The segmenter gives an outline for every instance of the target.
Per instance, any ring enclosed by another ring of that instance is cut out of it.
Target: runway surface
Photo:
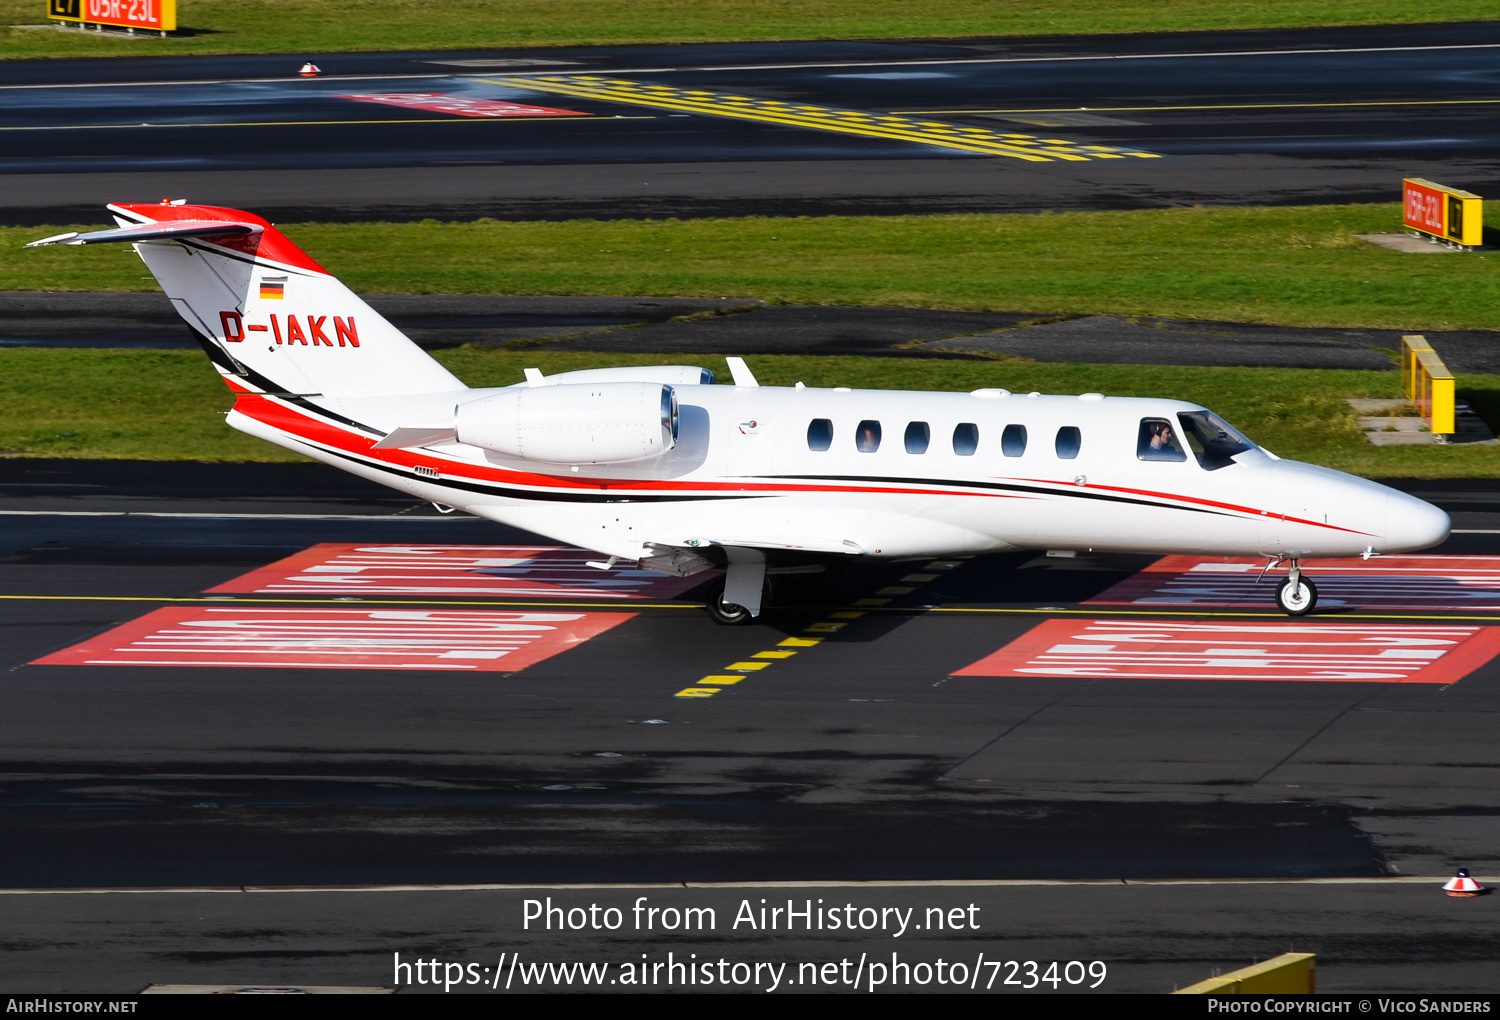
[[[1118,988],[1165,988],[1297,940],[1351,987],[1494,987],[1489,917],[1493,900],[1449,901],[1427,884],[1389,884],[1393,876],[1497,871],[1493,723],[1500,675],[1485,645],[1500,614],[1500,582],[1481,581],[1500,532],[1500,490],[1488,483],[1434,482],[1406,486],[1454,513],[1450,571],[1423,564],[1429,596],[1413,601],[1396,557],[1372,562],[1394,580],[1366,579],[1365,604],[1332,599],[1298,641],[1331,642],[1355,680],[1296,652],[1205,680],[1081,676],[1025,653],[998,670],[994,656],[1039,628],[1196,627],[1210,645],[1247,626],[1282,641],[1288,622],[1266,606],[1178,605],[1119,593],[1153,558],[1008,556],[850,568],[819,585],[779,578],[776,609],[751,628],[715,627],[686,591],[559,561],[545,540],[419,505],[314,465],[197,465],[0,461],[0,731],[6,752],[0,888],[64,888],[805,881],[793,894],[942,905],[982,901],[997,927],[906,942],[917,955],[991,948],[1115,961]],[[816,958],[887,946],[818,933],[788,942],[607,933],[536,939],[511,916],[528,893],[412,892],[0,896],[14,948],[0,967],[6,985],[122,990],[151,981],[389,984],[390,951],[491,958],[494,947],[618,958],[653,950]],[[826,882],[1103,879],[1105,886],[839,890]],[[370,620],[400,668],[318,668]],[[1122,879],[1361,878],[1365,885],[1119,886]],[[485,638],[452,627],[525,625],[527,667],[508,671]],[[1379,652],[1391,636],[1454,649],[1407,667]],[[644,892],[729,910],[741,893]]]
[[[1488,155],[1500,136],[1493,90],[1500,25],[1482,24],[1054,39],[804,43],[315,56],[323,77],[295,77],[302,56],[7,62],[0,68],[0,171],[8,177],[0,220],[15,223],[89,221],[103,201],[152,200],[166,193],[260,210],[278,218],[663,216],[1097,208],[1383,200],[1396,195],[1402,175],[1426,175],[1485,193],[1497,182]]]
[[[0,987],[132,992],[151,982],[391,985],[393,954],[475,964],[488,979],[508,962],[716,959],[801,963],[958,960],[1106,961],[1105,991],[1160,991],[1293,948],[1319,953],[1322,990],[1493,990],[1495,898],[1449,900],[1436,885],[1458,865],[1500,873],[1493,722],[1500,707],[1500,484],[1450,481],[1398,483],[1450,511],[1457,533],[1432,556],[1310,566],[1325,595],[1319,615],[1297,624],[1272,611],[1253,564],[1180,558],[1013,555],[851,567],[823,577],[777,576],[772,610],[750,628],[718,628],[701,609],[702,584],[583,565],[585,552],[410,500],[314,465],[218,465],[0,460],[0,963]],[[97,222],[102,202],[179,196],[252,208],[277,218],[661,216],[988,210],[1388,200],[1407,174],[1493,191],[1495,24],[1132,37],[0,63],[0,222]],[[1017,313],[764,307],[734,300],[373,297],[372,302],[422,343],[704,353],[1017,354],[1042,360],[1387,368],[1395,334],[1095,317],[1052,322]],[[0,295],[0,345],[170,347],[190,342],[159,295]],[[540,931],[523,926],[524,901],[553,897],[560,906],[713,908],[713,928]],[[729,922],[759,900],[917,913],[922,930],[765,931]],[[1455,370],[1497,371],[1489,334],[1431,336]],[[308,56],[328,73],[308,82],[290,74]]]

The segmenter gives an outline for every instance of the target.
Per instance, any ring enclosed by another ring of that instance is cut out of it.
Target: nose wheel
[[[1313,609],[1317,601],[1317,589],[1313,582],[1302,574],[1297,562],[1293,561],[1288,576],[1281,581],[1276,590],[1276,600],[1279,607],[1290,616],[1304,616]]]

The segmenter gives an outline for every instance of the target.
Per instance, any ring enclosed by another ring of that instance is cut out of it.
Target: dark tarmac
[[[715,627],[689,591],[641,603],[557,598],[226,594],[208,591],[318,543],[486,546],[546,541],[423,505],[316,465],[222,465],[0,460],[0,988],[131,993],[150,983],[389,986],[394,952],[498,969],[517,950],[530,962],[702,958],[820,963],[845,959],[1106,961],[1105,991],[1161,991],[1291,949],[1319,953],[1321,991],[1494,991],[1496,898],[1448,899],[1437,884],[1462,864],[1492,884],[1500,866],[1493,721],[1500,710],[1500,665],[1487,659],[1445,684],[954,675],[1046,621],[1101,619],[1235,626],[1283,619],[1266,609],[1086,604],[1142,570],[1152,558],[1011,556],[851,567],[822,579],[776,578],[773,609],[753,627]],[[0,63],[0,223],[100,222],[102,202],[183,196],[295,219],[892,213],[1390,200],[1409,174],[1494,191],[1493,61],[1500,25],[1070,38]],[[1398,332],[894,309],[766,307],[735,299],[370,296],[422,345],[715,354],[816,353],[1385,369]],[[160,609],[440,612],[468,609],[609,615],[618,625],[517,672],[31,664]],[[476,77],[586,73],[1151,152],[1162,158],[1032,162],[476,82]],[[0,295],[0,345],[185,347],[192,343],[160,295]],[[864,907],[973,908],[978,928],[908,932],[760,932],[729,926],[739,902],[790,898]],[[551,896],[561,905],[714,907],[714,931],[539,932],[522,928],[521,902]],[[1500,554],[1500,482],[1396,482],[1451,512],[1456,530],[1441,555]],[[337,98],[393,90],[537,104],[591,114],[554,120],[477,119]],[[1488,627],[1495,611],[1341,607],[1331,601],[1311,626]],[[1491,333],[1426,334],[1457,372],[1500,372]],[[806,634],[824,639],[702,699],[678,693]],[[308,56],[329,73],[311,83],[288,76]]]
[[[256,596],[202,596],[207,589],[318,542],[487,544],[537,540],[476,519],[443,515],[317,465],[201,465],[0,461],[0,724],[1,887],[218,889],[211,893],[0,895],[9,941],[0,986],[125,992],[156,981],[388,985],[391,951],[491,960],[501,948],[579,960],[669,950],[791,960],[900,949],[913,959],[984,951],[1111,961],[1111,990],[1162,990],[1286,948],[1320,952],[1323,989],[1456,990],[1494,987],[1492,900],[1456,901],[1399,877],[1499,871],[1492,721],[1500,703],[1500,667],[1490,662],[1454,685],[981,678],[948,675],[1049,618],[1113,610],[1078,606],[1151,562],[1149,557],[992,556],[970,560],[852,620],[822,643],[702,702],[673,696],[686,685],[876,594],[922,564],[851,567],[818,588],[779,586],[778,607],[752,628],[720,629],[685,595],[651,605],[599,607],[638,614],[617,628],[518,673],[451,675],[372,670],[28,666],[29,661],[165,605],[262,604]],[[804,881],[790,895],[924,905],[980,904],[997,926],[962,937],[759,937],[573,933],[540,938],[519,929],[519,900],[538,895],[629,905],[637,894],[729,910],[742,896],[789,895],[758,889],[681,890],[681,882]],[[1460,530],[1442,552],[1494,553],[1500,528],[1500,485],[1430,481],[1406,486],[1451,511]],[[443,891],[433,886],[645,882],[679,890]],[[1190,610],[1183,619],[1255,619],[1258,611]],[[329,886],[413,886],[406,892],[326,892]],[[238,893],[240,887],[314,886],[304,893]],[[1420,610],[1382,617],[1420,623],[1449,617]],[[436,603],[372,597],[369,604],[407,609]],[[351,605],[347,598],[301,597],[298,606]],[[467,600],[468,607],[515,608],[517,600]],[[1165,878],[1199,885],[1135,885]]]
[[[315,55],[324,77],[294,77],[302,56],[7,62],[0,69],[0,133],[6,137],[0,223],[93,222],[106,201],[153,201],[165,194],[252,209],[277,219],[542,218],[996,211],[1377,201],[1397,196],[1401,176],[1424,176],[1490,194],[1498,181],[1490,155],[1500,135],[1491,79],[1500,25],[1473,24],[1047,39],[721,45],[438,53]],[[928,141],[863,136],[827,128],[845,111],[1154,155],[1033,161],[955,149],[930,132]],[[642,88],[660,86],[818,107],[820,128],[723,116],[734,103],[715,98],[704,111],[685,113],[648,101]],[[568,113],[565,117],[475,116],[347,98],[398,93],[524,104]],[[565,95],[540,80],[547,75],[595,75],[631,82],[635,99]]]
[[[969,312],[912,308],[767,305],[748,299],[645,298],[371,294],[364,298],[420,345],[431,351],[468,344],[511,349],[677,354],[684,356],[797,354],[969,358],[1011,355],[1043,362],[1244,366],[1389,370],[1399,350],[1402,330],[1334,329],[1141,317],[1089,316],[1063,318],[1026,312]],[[163,294],[0,292],[0,347],[199,349]],[[1453,371],[1500,374],[1500,335],[1492,331],[1425,331],[1425,335]]]

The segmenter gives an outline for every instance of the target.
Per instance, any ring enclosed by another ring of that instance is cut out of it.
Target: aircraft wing
[[[675,542],[653,542],[654,545],[693,549],[715,546],[776,551],[854,555],[863,555],[867,550],[850,539],[841,540],[824,536],[800,536],[790,535],[762,536],[746,535],[742,536],[718,536],[711,538],[691,538]]]

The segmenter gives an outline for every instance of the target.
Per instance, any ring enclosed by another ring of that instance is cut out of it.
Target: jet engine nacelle
[[[606,382],[517,387],[457,406],[454,419],[458,441],[522,459],[569,465],[618,463],[651,459],[673,448],[678,434],[678,404],[672,386],[643,382]]]

